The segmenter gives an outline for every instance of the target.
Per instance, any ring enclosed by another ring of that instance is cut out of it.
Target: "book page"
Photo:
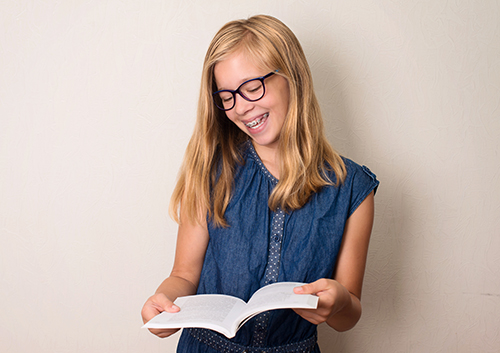
[[[245,305],[244,301],[238,298],[221,295],[195,295],[191,296],[179,297],[174,303],[182,309],[176,313],[162,312],[147,323],[144,327],[149,328],[173,328],[196,327],[213,329],[224,334],[229,337],[234,336],[234,332],[231,332],[231,328],[237,326],[234,322],[239,313]]]
[[[319,298],[316,296],[308,294],[296,294],[293,292],[293,288],[303,285],[303,283],[295,282],[279,282],[261,288],[253,294],[239,318],[238,321],[243,320],[242,324],[255,315],[264,311],[289,308],[297,308],[316,309]]]

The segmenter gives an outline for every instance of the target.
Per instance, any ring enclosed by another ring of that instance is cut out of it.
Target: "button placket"
[[[269,237],[270,246],[269,244],[268,260],[266,268],[264,281],[265,285],[277,282],[279,273],[280,258],[283,235],[285,214],[279,206],[273,216],[270,238]],[[262,347],[264,344],[264,340],[267,334],[267,325],[269,320],[270,314],[268,311],[257,316],[255,324],[253,341],[254,345]]]
[[[272,224],[269,236],[269,246],[267,263],[264,280],[265,285],[277,282],[279,273],[279,268],[284,226],[285,215],[282,209],[279,206],[273,214]],[[265,338],[267,335],[267,327],[270,314],[268,311],[257,316],[255,320],[254,333],[252,341],[254,346],[259,347],[263,347]],[[255,150],[250,140],[249,139],[248,144],[251,153],[263,172],[273,185],[275,187],[278,181],[267,169],[262,162]]]

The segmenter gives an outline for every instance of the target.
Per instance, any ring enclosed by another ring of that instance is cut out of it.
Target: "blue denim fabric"
[[[268,206],[268,197],[278,181],[267,170],[259,158],[250,142],[243,148],[245,164],[236,168],[233,196],[225,214],[229,227],[220,229],[209,222],[208,227],[210,239],[206,253],[198,290],[199,294],[215,293],[235,296],[247,301],[257,289],[272,282],[293,281],[310,283],[320,278],[331,278],[336,262],[346,221],[371,191],[376,190],[379,183],[374,175],[367,167],[361,166],[344,157],[347,170],[346,181],[338,187],[328,186],[313,196],[301,209],[286,213],[272,212]],[[275,310],[254,317],[242,327],[232,341],[244,346],[255,346],[270,347],[283,345],[307,339],[315,334],[316,326],[303,319],[291,310]],[[183,332],[178,345],[178,352],[200,352],[215,353],[216,351]],[[315,352],[320,352],[317,346]],[[333,172],[331,178],[335,180]]]

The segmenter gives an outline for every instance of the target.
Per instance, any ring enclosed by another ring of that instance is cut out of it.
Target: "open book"
[[[305,283],[294,282],[278,282],[263,287],[254,293],[247,303],[240,299],[232,296],[213,294],[194,295],[177,298],[174,303],[182,309],[176,313],[161,312],[142,327],[155,329],[164,328],[205,328],[217,331],[229,338],[233,338],[240,327],[254,316],[265,311],[277,309],[295,308],[316,309],[319,297],[313,295],[305,294],[295,294],[292,289]]]

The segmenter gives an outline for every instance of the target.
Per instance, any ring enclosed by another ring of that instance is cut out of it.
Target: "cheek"
[[[236,114],[228,112],[224,118],[230,124],[235,124],[239,129],[243,129],[244,125],[237,117]]]
[[[288,90],[288,86],[285,91],[287,93],[283,94],[282,100],[283,108],[283,109],[286,113],[288,112],[290,100],[290,96]]]
[[[288,85],[283,85],[277,89],[278,94],[272,97],[272,102],[270,102],[271,105],[275,107],[276,111],[277,111],[281,114],[287,115],[286,114],[288,113],[289,105],[289,98],[290,100],[288,89]]]

